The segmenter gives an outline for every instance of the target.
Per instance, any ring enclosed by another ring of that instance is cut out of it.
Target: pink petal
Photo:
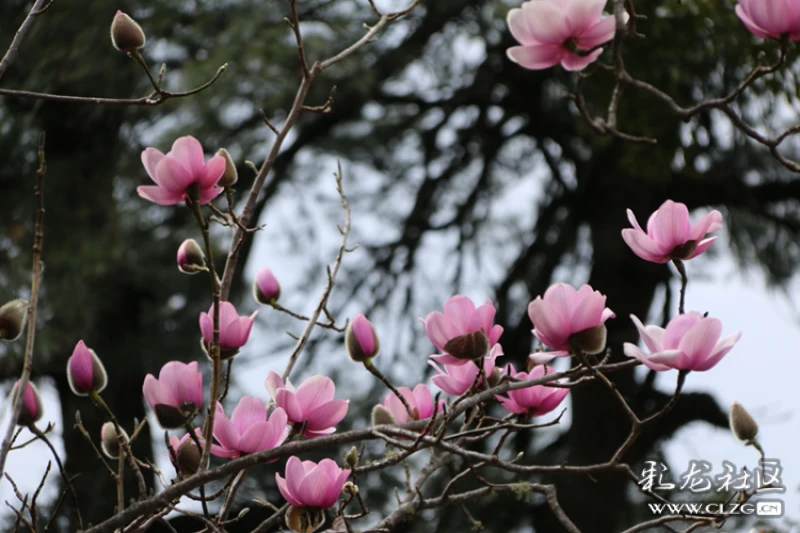
[[[450,320],[440,313],[433,312],[428,314],[424,321],[426,333],[433,344],[440,350],[444,351],[444,347],[451,338],[459,336]]]
[[[303,502],[306,507],[329,508],[335,503],[335,499],[331,503],[329,495],[328,488],[332,481],[327,472],[320,468],[316,468],[305,475],[299,486],[297,493],[298,499]]]
[[[201,189],[200,188],[200,192],[198,202],[199,204],[203,205],[207,204],[222,193],[224,189],[221,187],[211,187],[213,188]]]
[[[332,380],[326,376],[316,375],[307,379],[297,388],[296,395],[299,404],[304,413],[307,413],[315,407],[333,400],[335,393],[335,386]]]
[[[233,423],[225,415],[222,408],[218,403],[213,432],[214,437],[226,450],[238,450],[240,435]]]
[[[303,503],[299,502],[288,488],[286,480],[282,477],[276,471],[275,475],[276,483],[280,493],[287,502],[291,505],[297,507],[302,507]]]
[[[159,185],[167,190],[175,192],[185,192],[188,187],[193,184],[191,173],[178,161],[168,153],[156,167],[156,171]]]
[[[778,38],[780,34],[778,33],[773,33],[759,26],[750,15],[748,10],[743,5],[740,1],[735,7],[735,11],[737,15],[751,33],[763,38]]]
[[[503,407],[512,412],[518,414],[522,414],[527,412],[527,408],[522,406],[512,399],[500,396],[497,397],[499,402],[503,405]]]
[[[542,416],[554,410],[564,399],[569,392],[569,388],[560,388],[558,389],[551,389],[554,391],[543,398],[535,411],[535,416]]]
[[[169,155],[179,162],[187,170],[190,175],[191,183],[199,183],[200,178],[204,175],[205,171],[204,154],[202,146],[197,139],[191,136],[183,136],[174,141]],[[223,172],[224,170],[224,158],[223,160]]]
[[[651,363],[668,367],[674,369],[687,369],[689,365],[690,361],[684,352],[677,350],[666,350],[650,355],[648,359]]]
[[[667,263],[670,259],[666,256],[668,251],[658,243],[652,239],[640,229],[632,229],[628,228],[622,230],[622,238],[632,251],[639,257],[647,261],[658,263]]]
[[[250,427],[257,422],[266,421],[266,409],[263,402],[259,399],[253,397],[245,396],[240,399],[231,417],[231,421],[241,435]]]
[[[152,147],[148,147],[141,153],[141,160],[146,171],[149,176],[154,182],[158,183],[156,180],[156,169],[159,162],[164,158],[164,154],[160,151]]]
[[[652,218],[652,226],[648,226],[648,233],[660,244],[666,249],[670,251],[677,246],[684,244],[688,241],[691,228],[687,206],[667,199],[658,210],[655,218]]]
[[[669,370],[671,367],[661,364],[654,363],[639,347],[634,344],[625,342],[623,345],[623,350],[625,355],[636,359],[646,366],[648,368],[655,371],[660,371]],[[674,352],[680,353],[675,350]]]
[[[383,404],[400,424],[404,423],[409,420],[408,412],[403,404],[393,391],[387,394]],[[410,390],[406,387],[398,387],[398,390],[409,403],[413,409],[414,406],[414,397]]]
[[[206,163],[199,175],[198,183],[201,189],[208,189],[215,186],[224,173],[226,166],[226,162],[223,156],[219,155],[215,155]]]
[[[278,389],[283,388],[284,384],[281,378],[278,374],[273,371],[270,371],[265,381],[265,386],[273,401],[277,401],[277,393]]]
[[[741,337],[741,333],[737,332],[722,339],[716,344],[712,353],[707,359],[694,366],[692,370],[699,371],[704,371],[708,370],[717,364],[735,345]]]
[[[561,7],[568,19],[572,35],[581,35],[586,29],[591,27],[601,16],[607,0],[561,0]]]
[[[177,406],[177,403],[172,393],[151,374],[147,374],[144,381],[143,388],[143,394],[150,407],[154,409],[156,405],[162,404],[165,405]]]
[[[418,384],[413,390],[413,401],[408,402],[413,406],[416,406],[419,415],[419,419],[424,419],[432,416],[434,408],[432,395],[428,387],[423,384]]]
[[[171,191],[158,186],[137,186],[137,194],[144,199],[150,201],[159,205],[168,206],[177,204],[183,202],[184,193]]]
[[[644,326],[640,320],[635,315],[631,314],[630,317],[634,323],[644,343],[652,354],[653,353],[663,350],[663,341],[665,333],[664,329],[657,326]]]
[[[597,291],[592,291],[587,284],[582,287],[589,287],[590,294],[589,294],[579,302],[573,313],[570,328],[571,332],[575,333],[601,324],[602,314],[605,307],[606,297],[601,294]]]
[[[616,29],[616,18],[612,15],[596,21],[575,38],[575,42],[578,47],[584,50],[589,50],[594,48],[613,39]]]
[[[305,504],[301,496],[300,486],[306,474],[306,470],[302,462],[295,456],[293,456],[288,459],[285,470],[286,474],[286,479],[288,491],[295,499],[305,505]]]
[[[678,345],[678,349],[687,355],[689,362],[692,366],[699,364],[706,360],[711,354],[720,337],[722,327],[721,320],[714,318],[704,318],[699,321],[687,332]]]
[[[297,423],[302,423],[305,419],[305,413],[301,407],[294,393],[285,389],[279,389],[274,400],[277,406],[282,407],[286,412],[289,419]]]
[[[530,32],[531,37],[540,43],[561,45],[568,39],[573,36],[571,32],[570,24],[564,12],[552,3],[541,1],[531,1],[523,4],[522,9],[527,21],[527,26]]]
[[[561,45],[553,44],[533,44],[535,45],[517,46],[508,48],[506,53],[509,59],[525,68],[533,70],[540,70],[549,68],[557,64],[563,59],[567,52]]]
[[[700,241],[705,238],[706,234],[718,231],[722,226],[722,216],[720,212],[716,210],[713,210],[702,218],[691,227],[689,240]]]
[[[507,18],[507,23],[511,32],[513,37],[521,44],[526,45],[537,44],[537,41],[533,37],[526,17],[522,9],[514,8],[509,11]]]
[[[561,65],[565,70],[573,72],[582,70],[597,59],[601,54],[604,48],[598,48],[588,54],[581,56],[568,51],[561,60]]]
[[[699,243],[696,247],[694,251],[689,258],[693,258],[705,252],[718,237],[711,237],[704,240]]]
[[[663,349],[678,349],[682,340],[688,332],[700,319],[695,313],[687,313],[674,318],[668,323],[663,340]]]
[[[244,453],[254,453],[262,450],[261,446],[260,446],[270,428],[266,420],[260,420],[248,427],[239,440],[238,447],[239,450]]]
[[[452,323],[454,330],[453,332],[456,337],[473,331],[471,327],[476,309],[472,301],[464,295],[456,295],[448,300],[444,305],[444,315]]]
[[[313,431],[318,431],[335,426],[346,416],[350,403],[346,400],[333,400],[317,407],[310,412],[307,416],[307,429]]]

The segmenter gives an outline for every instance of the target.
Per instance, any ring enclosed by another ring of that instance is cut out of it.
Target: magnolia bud
[[[112,21],[110,32],[112,43],[116,49],[125,52],[129,52],[137,50],[141,48],[145,45],[146,37],[140,25],[133,19],[118,9]]]
[[[733,433],[738,439],[747,442],[752,441],[756,436],[758,432],[758,425],[752,417],[738,402],[734,402],[730,409],[730,426]]]
[[[357,449],[355,446],[352,446],[350,450],[346,454],[344,460],[345,464],[345,468],[353,470],[358,466],[359,462],[359,457]]]
[[[180,246],[177,253],[177,266],[180,271],[189,274],[195,274],[202,271],[207,271],[205,255],[197,242],[192,239],[186,239]]]
[[[289,529],[296,533],[311,533],[321,527],[325,521],[324,509],[308,507],[298,507],[290,506],[286,513],[285,518],[286,524]]]
[[[342,492],[343,493],[347,495],[354,495],[358,494],[359,490],[357,485],[350,481],[348,481],[343,485]]]
[[[224,148],[220,148],[217,153],[225,159],[226,165],[225,171],[217,183],[217,186],[224,187],[229,187],[238,182],[238,173],[235,165],[228,151]]]
[[[201,457],[201,452],[196,443],[190,438],[186,438],[180,445],[176,453],[176,462],[182,473],[189,474],[195,474],[199,468]]]
[[[107,374],[102,363],[94,351],[86,346],[81,339],[75,347],[67,365],[67,373],[68,383],[73,393],[78,396],[88,396],[92,391],[100,392],[107,386]]]
[[[573,347],[585,354],[597,354],[603,351],[606,345],[607,330],[604,323],[596,326],[580,331],[572,335],[569,339]]]
[[[101,449],[106,456],[112,459],[117,459],[121,452],[122,446],[120,442],[120,437],[115,427],[113,422],[105,422],[101,428]],[[120,427],[123,439],[127,442],[129,438],[125,430]]]
[[[43,412],[40,396],[36,388],[32,382],[28,380],[22,399],[22,408],[16,422],[18,425],[26,427],[31,425],[38,421],[42,418]],[[18,380],[12,390],[11,396],[12,400],[17,397],[21,380]]]
[[[258,272],[253,284],[253,293],[255,300],[259,303],[266,305],[270,305],[276,302],[280,296],[280,287],[278,281],[270,270],[266,268],[262,268]]]
[[[371,422],[372,426],[379,425],[398,424],[396,420],[389,410],[387,410],[383,405],[379,404],[372,409],[371,416]]]
[[[0,307],[0,340],[10,341],[14,341],[18,339],[24,329],[27,317],[28,303],[25,299],[17,299],[6,303]]]
[[[378,354],[380,348],[378,338],[371,323],[366,318],[363,314],[358,314],[348,325],[345,334],[345,345],[348,356],[355,362],[363,362],[374,357]]]

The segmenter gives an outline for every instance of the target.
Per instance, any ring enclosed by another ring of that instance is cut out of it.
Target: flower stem
[[[385,386],[391,390],[404,406],[408,412],[409,416],[409,420],[413,420],[414,418],[413,410],[406,399],[396,388],[373,364],[372,359],[368,359],[363,362],[365,368],[382,382]]]
[[[92,390],[89,395],[90,399],[103,410],[104,410],[113,424],[118,437],[119,442],[131,468],[135,474],[137,479],[139,498],[142,499],[146,498],[147,492],[145,481],[140,469],[132,452],[130,446],[128,439],[124,438],[124,434],[119,423],[110,408],[96,390]]]

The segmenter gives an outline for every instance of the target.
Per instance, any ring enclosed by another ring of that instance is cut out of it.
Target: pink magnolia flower
[[[219,445],[211,444],[211,453],[219,457],[237,458],[244,454],[250,454],[274,448],[281,445],[289,435],[290,428],[287,424],[287,413],[281,408],[276,408],[267,419],[266,409],[264,403],[256,397],[243,396],[239,402],[230,419],[226,416],[221,404],[217,403],[217,408],[213,434]]]
[[[305,424],[304,436],[310,438],[327,435],[335,432],[335,425],[339,423],[347,413],[349,405],[349,400],[334,400],[335,390],[335,385],[330,378],[319,375],[313,376],[307,379],[296,388],[287,380],[285,385],[279,375],[271,371],[265,381],[265,386],[276,405],[286,411],[289,421],[298,424]]]
[[[267,268],[261,268],[258,272],[254,280],[253,287],[253,294],[256,301],[261,304],[268,305],[275,303],[280,296],[280,286],[274,274]]]
[[[311,461],[301,461],[297,456],[293,456],[288,459],[285,470],[285,480],[277,471],[275,477],[278,488],[281,494],[289,504],[295,507],[308,507],[326,509],[334,506],[351,471],[339,468],[335,461],[326,458],[321,460],[318,464]]]
[[[68,361],[67,368],[67,373],[68,383],[73,393],[79,396],[86,396],[92,391],[100,392],[107,386],[107,375],[102,363],[94,351],[86,346],[81,339],[76,345],[73,352]]]
[[[413,420],[423,420],[431,417],[434,413],[434,408],[433,397],[428,387],[424,384],[419,384],[412,390],[407,387],[398,387],[397,390],[401,393],[408,403],[412,410],[413,416]],[[382,405],[389,411],[398,424],[402,424],[409,421],[409,417],[408,412],[402,402],[393,392],[389,392],[385,398]],[[437,413],[441,413],[445,402],[441,399]]]
[[[800,4],[793,0],[740,0],[734,8],[737,15],[749,31],[760,37],[780,40],[783,34],[789,34],[789,39],[795,41],[800,40]]]
[[[459,396],[468,391],[476,381],[479,371],[478,365],[471,360],[463,364],[449,364],[450,356],[444,355],[432,355],[429,364],[436,370],[437,374],[431,378],[432,383],[448,394]],[[496,358],[503,355],[503,350],[501,344],[496,344],[490,352],[489,356],[485,357],[483,363],[484,374],[489,380],[496,368]],[[479,378],[477,384],[481,385],[483,378]],[[441,363],[441,368],[437,363]]]
[[[22,398],[22,407],[16,422],[18,425],[27,427],[39,421],[43,415],[43,410],[41,400],[38,391],[33,383],[29,380],[26,385]],[[17,380],[11,392],[11,399],[15,398],[19,393],[20,384],[21,380]]]
[[[580,71],[598,58],[603,49],[597,47],[613,38],[616,28],[614,16],[601,17],[607,0],[532,0],[522,4],[521,8],[510,9],[507,20],[511,33],[521,45],[509,48],[506,53],[510,59],[526,68],[536,70],[549,68],[559,63],[568,71]]]
[[[705,317],[698,313],[686,313],[673,318],[668,324],[666,329],[652,325],[644,326],[635,315],[630,316],[636,326],[645,345],[650,352],[649,356],[633,343],[624,343],[624,355],[635,358],[652,370],[659,371],[673,369],[699,371],[706,371],[716,365],[734,346],[741,336],[740,331],[720,339],[722,325],[720,319]]]
[[[444,314],[437,312],[430,312],[423,321],[428,336],[437,349],[454,357],[446,364],[462,364],[468,360],[482,357],[487,355],[492,347],[496,344],[503,331],[502,326],[493,324],[496,311],[490,299],[477,309],[470,299],[462,295],[455,295],[444,304]]]
[[[690,259],[706,251],[717,237],[705,238],[707,234],[719,230],[722,226],[722,214],[714,209],[693,225],[689,221],[688,207],[684,204],[667,200],[648,218],[646,234],[641,228],[632,210],[627,210],[628,218],[633,228],[622,229],[622,237],[634,253],[641,258],[656,263],[666,263],[674,259]]]
[[[380,350],[378,337],[370,321],[362,314],[357,314],[348,325],[345,334],[345,347],[348,355],[354,362],[364,362],[376,356]]]
[[[161,205],[174,205],[190,198],[188,188],[197,185],[200,204],[207,204],[222,192],[223,188],[215,186],[226,169],[225,159],[218,154],[205,163],[203,148],[198,140],[191,136],[179,137],[173,144],[171,151],[165,155],[157,149],[149,147],[142,152],[141,159],[148,174],[157,185],[137,187],[137,192],[142,198]]]
[[[177,361],[170,361],[163,366],[157,379],[151,374],[146,375],[143,386],[143,393],[147,402],[154,411],[159,422],[165,429],[173,429],[182,427],[198,410],[203,401],[202,373],[198,372],[198,363],[194,361],[187,364]]]
[[[538,355],[540,362],[559,356],[568,356],[573,343],[577,341],[584,353],[599,353],[605,346],[605,321],[616,316],[612,311],[606,307],[606,296],[586,285],[577,290],[569,284],[555,283],[548,288],[543,296],[538,296],[528,305],[528,315],[534,325],[533,334],[545,345],[556,351]]]
[[[505,408],[514,413],[540,416],[548,413],[557,407],[563,400],[569,391],[569,388],[559,388],[542,385],[533,386],[514,390],[507,391],[508,398],[500,396],[496,397]],[[529,372],[516,372],[513,366],[509,364],[506,370],[509,375],[521,381],[532,379],[536,379],[555,372],[551,368],[544,366],[536,366]]]
[[[248,317],[239,315],[234,305],[223,300],[220,304],[219,321],[219,337],[222,359],[224,360],[234,356],[247,341],[258,310]],[[210,352],[208,348],[213,343],[213,330],[214,305],[213,302],[207,314],[201,311],[199,323],[206,352]]]

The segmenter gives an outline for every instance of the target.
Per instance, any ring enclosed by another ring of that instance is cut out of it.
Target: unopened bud
[[[42,418],[43,412],[41,400],[38,391],[33,383],[29,379],[22,398],[22,408],[16,422],[19,426],[27,427],[37,422]],[[19,388],[21,380],[18,380],[12,390],[11,395],[12,400],[16,398],[19,393]]]
[[[345,334],[345,346],[348,356],[355,362],[363,362],[374,357],[378,354],[380,348],[378,338],[371,323],[363,314],[357,314],[348,325]]]
[[[266,305],[270,305],[276,302],[280,296],[280,286],[274,274],[268,268],[263,268],[258,271],[253,284],[253,293],[255,300],[259,303]]]
[[[14,341],[18,339],[24,329],[27,317],[28,303],[25,299],[18,299],[7,302],[0,307],[0,340],[10,341]]]
[[[186,239],[180,246],[177,253],[177,266],[180,271],[189,274],[195,274],[203,271],[207,271],[205,255],[197,242],[192,239]]]
[[[358,494],[359,490],[357,486],[353,482],[349,481],[347,481],[343,486],[342,491],[344,494],[349,495],[354,495]]]
[[[184,474],[195,474],[199,468],[201,457],[201,451],[196,444],[191,438],[187,438],[180,444],[176,453],[176,461],[179,468]]]
[[[75,347],[67,365],[67,373],[68,383],[73,393],[78,396],[88,396],[92,391],[100,392],[107,386],[107,373],[102,363],[94,351],[86,346],[81,339]]]
[[[112,459],[118,458],[121,452],[122,446],[120,442],[120,437],[115,427],[113,422],[105,422],[101,428],[101,449],[106,456]],[[122,435],[122,437],[126,442],[130,439],[124,429],[120,428]]]
[[[289,529],[296,533],[311,533],[317,530],[324,524],[325,520],[324,510],[319,508],[305,507],[298,507],[290,506],[286,513],[285,518],[286,524]]]
[[[344,460],[345,464],[345,468],[353,470],[358,466],[359,462],[359,457],[357,449],[354,445],[346,454]]]
[[[758,432],[758,425],[751,415],[746,411],[744,407],[735,401],[730,408],[730,426],[733,433],[738,439],[747,442],[752,441],[756,436]]]
[[[116,49],[125,52],[129,52],[137,50],[141,48],[145,45],[146,37],[140,25],[133,19],[118,9],[112,21],[110,32],[112,43]]]
[[[226,165],[224,173],[217,183],[217,186],[225,187],[229,187],[238,182],[238,173],[235,165],[228,151],[224,148],[220,148],[216,153],[225,159]]]
[[[445,344],[444,351],[457,359],[466,360],[475,360],[485,356],[489,353],[490,349],[489,340],[486,334],[482,331],[478,331],[456,337],[450,340]]]
[[[606,346],[607,330],[604,323],[596,326],[580,331],[572,335],[569,339],[573,347],[585,354],[597,354],[603,351]]]
[[[373,426],[380,425],[397,424],[395,417],[391,413],[391,412],[382,405],[378,404],[372,409],[371,416],[371,423]]]

